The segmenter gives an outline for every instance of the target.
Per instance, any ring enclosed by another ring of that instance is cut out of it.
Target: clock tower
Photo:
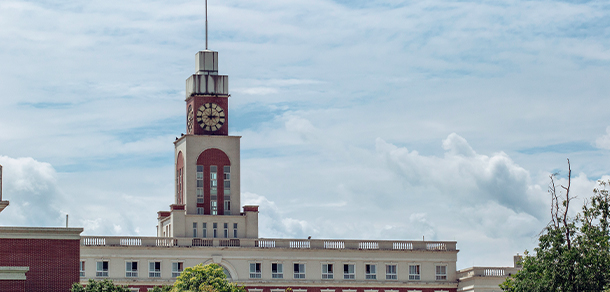
[[[244,212],[240,212],[240,136],[229,136],[229,106],[228,75],[218,75],[218,52],[208,50],[198,51],[195,57],[197,71],[186,80],[186,134],[175,140],[175,185],[174,204],[170,205],[170,211],[158,211],[157,235],[164,237],[221,238],[258,238],[258,206],[244,206]]]

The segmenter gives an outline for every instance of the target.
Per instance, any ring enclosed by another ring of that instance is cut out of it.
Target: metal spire
[[[207,8],[207,0],[205,0],[205,30],[206,40],[205,49],[208,50],[208,22],[207,15],[208,17]]]

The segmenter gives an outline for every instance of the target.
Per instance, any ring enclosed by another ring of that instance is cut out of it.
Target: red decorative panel
[[[163,218],[171,216],[171,212],[169,211],[159,211],[158,214],[158,218]]]
[[[184,182],[183,174],[184,170],[184,159],[182,153],[183,152],[179,152],[176,161],[176,201],[175,199],[176,204],[184,204],[183,184]]]
[[[17,282],[24,282],[25,290],[11,290],[14,289],[20,289],[19,283],[11,283],[12,281],[0,281],[0,291],[19,291],[36,292],[43,291],[56,292],[65,292],[70,290],[72,283],[79,281],[80,240],[35,239],[0,239],[0,266],[25,266],[30,268],[26,275],[27,280]]]
[[[230,161],[227,155],[222,150],[215,148],[210,148],[202,152],[197,159],[197,165],[200,165],[204,167],[204,200],[206,203],[204,207],[204,214],[209,215],[211,212],[209,203],[210,201],[210,165],[217,165],[217,194],[218,214],[220,215],[224,214],[224,166],[231,166]]]
[[[245,212],[258,212],[258,206],[245,206],[243,207],[244,211]]]
[[[228,109],[228,97],[212,96],[192,96],[187,102],[186,106],[187,116],[188,120],[188,109],[189,105],[192,105],[194,113],[193,130],[193,135],[221,135],[228,136],[228,124],[229,120]],[[200,106],[206,103],[215,103],[220,106],[224,110],[225,114],[225,123],[221,128],[216,131],[204,131],[198,123],[197,120],[197,112]]]

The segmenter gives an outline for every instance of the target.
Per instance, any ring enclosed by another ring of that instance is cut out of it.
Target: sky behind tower
[[[538,233],[549,222],[548,176],[556,171],[565,185],[568,157],[572,164],[572,190],[577,199],[573,212],[592,192],[597,180],[610,176],[610,98],[610,3],[604,1],[447,1],[209,0],[209,48],[219,52],[219,72],[230,77],[230,135],[241,135],[242,203],[260,205],[260,237],[395,239],[458,240],[458,266],[512,266],[512,255],[535,248]],[[27,1],[7,0],[0,2],[0,162],[4,167],[3,198],[12,204],[0,214],[0,225],[61,226],[69,213],[71,225],[85,227],[84,235],[155,235],[156,213],[173,202],[173,140],[186,130],[184,82],[195,71],[194,54],[205,47],[204,1]]]

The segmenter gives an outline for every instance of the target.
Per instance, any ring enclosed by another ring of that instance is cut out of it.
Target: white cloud
[[[610,127],[609,125],[606,129],[606,134],[601,136],[596,139],[596,147],[603,149],[610,149]]]
[[[25,158],[12,158],[4,156],[0,156],[0,163],[3,167],[3,200],[8,200],[11,204],[0,214],[1,222],[4,225],[48,226],[60,226],[63,220],[63,214],[59,210],[63,204],[63,200],[57,186],[56,173],[54,169],[50,164],[37,161],[29,157]]]

